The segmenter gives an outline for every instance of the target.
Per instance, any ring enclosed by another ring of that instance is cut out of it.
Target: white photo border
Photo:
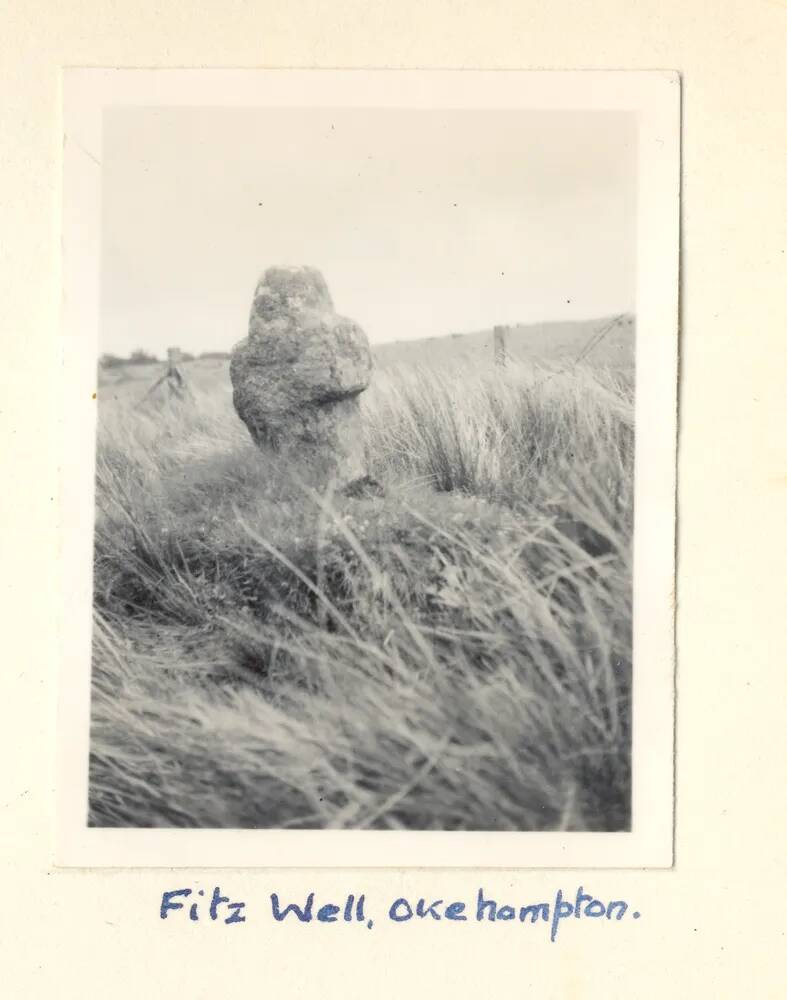
[[[674,618],[680,178],[680,80],[673,71],[569,71],[70,69],[64,71],[63,262],[60,533],[61,637],[54,862],[65,867],[464,868],[666,868],[673,864]],[[102,114],[118,106],[185,108],[343,107],[568,110],[614,110],[635,112],[638,120],[636,343],[636,410],[633,673],[632,829],[620,833],[444,832],[94,828],[87,827],[96,419],[95,384],[99,342]]]

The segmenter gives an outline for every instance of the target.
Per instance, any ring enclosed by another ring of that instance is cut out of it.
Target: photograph
[[[784,991],[784,880],[784,569],[787,564],[787,437],[784,433],[787,219],[785,1],[725,4],[718,14],[687,2],[307,3],[11,3],[0,36],[0,234],[3,465],[4,705],[0,856],[13,897],[0,928],[2,980],[8,1000],[201,1000],[264,993],[290,1000],[521,1000],[771,1000]]]
[[[640,527],[635,470],[639,433],[642,162],[638,114],[628,108],[515,106],[171,104],[125,101],[101,109],[97,174],[95,414],[86,826],[95,829],[575,833],[631,833],[633,825],[635,523]],[[666,362],[675,350],[670,327],[660,332]]]

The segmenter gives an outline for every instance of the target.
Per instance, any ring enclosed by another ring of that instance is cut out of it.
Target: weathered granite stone
[[[364,475],[363,442],[358,395],[369,385],[372,363],[367,336],[354,321],[336,315],[328,289],[320,272],[310,267],[270,267],[258,283],[251,310],[248,338],[235,347],[230,364],[234,406],[259,448],[275,452],[294,464],[293,472],[308,471],[311,482],[315,479],[345,484]]]

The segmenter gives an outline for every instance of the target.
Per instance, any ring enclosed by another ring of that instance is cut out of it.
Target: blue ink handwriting
[[[556,891],[554,900],[522,903],[500,902],[479,888],[473,901],[397,897],[387,908],[386,916],[393,924],[435,924],[443,921],[488,924],[513,922],[529,926],[541,926],[549,932],[550,941],[555,942],[561,925],[565,920],[599,919],[616,924],[628,916],[635,921],[642,915],[622,899],[604,901],[595,897],[579,886],[574,894],[564,894],[562,888]],[[375,922],[368,913],[366,895],[351,893],[340,901],[319,901],[313,890],[302,900],[284,901],[277,892],[270,893],[271,917],[275,923],[359,925],[372,929]],[[246,923],[245,902],[232,902],[216,886],[210,899],[186,901],[189,897],[205,897],[205,890],[186,888],[169,890],[162,894],[159,917],[164,921],[180,911],[187,911],[190,922],[205,919],[231,924]]]
[[[229,897],[222,896],[219,887],[214,887],[209,909],[209,920],[216,921],[219,917],[219,908],[225,906],[229,913],[224,920],[224,924],[233,924],[246,922],[246,917],[242,914],[246,904],[242,902],[231,902]],[[184,903],[173,901],[178,897],[187,897],[193,894],[192,890],[188,888],[165,891],[162,896],[160,911],[161,920],[166,920],[171,912],[183,909]],[[189,920],[197,922],[200,918],[199,902],[193,902],[189,907]],[[204,889],[199,889],[196,894],[204,897]]]

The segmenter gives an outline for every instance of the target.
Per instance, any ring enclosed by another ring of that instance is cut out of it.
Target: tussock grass
[[[626,378],[581,369],[562,373],[512,366],[504,370],[390,370],[379,372],[362,401],[370,472],[386,486],[385,498],[356,499],[314,493],[302,482],[283,487],[271,460],[253,448],[224,391],[195,390],[189,400],[136,407],[116,399],[102,406],[98,446],[90,821],[93,825],[430,829],[617,830],[629,824],[633,392]]]

